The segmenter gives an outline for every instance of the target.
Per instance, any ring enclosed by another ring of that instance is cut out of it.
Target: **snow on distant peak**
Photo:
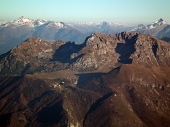
[[[0,26],[5,24],[7,21],[0,21]]]
[[[15,20],[11,21],[11,24],[13,24],[17,26],[26,25],[34,26],[33,25],[34,20],[32,20],[28,18],[26,18],[22,16],[23,17],[21,17],[17,20]]]
[[[147,25],[147,28],[150,29],[155,28],[159,26],[161,26],[167,24],[169,23],[161,18],[160,19],[156,21],[151,24]]]
[[[72,23],[68,23],[68,26],[72,27],[81,26],[86,26],[84,27],[89,26],[93,26],[94,28],[94,26],[98,27],[102,27],[113,26],[129,26],[125,24],[121,24],[112,22],[101,21],[103,22],[84,22]]]
[[[54,26],[58,28],[68,27],[66,26],[68,25],[63,24],[65,23],[59,22],[50,21],[48,22],[46,27],[54,27]]]
[[[132,29],[131,31],[135,31],[144,29],[148,29],[147,28],[145,25],[141,24],[140,23],[137,27]]]
[[[138,27],[135,28],[130,31],[135,31],[145,29],[152,29],[160,26],[169,24],[169,23],[161,18],[160,19],[146,26],[142,25],[144,24],[139,24]]]
[[[26,18],[24,16],[20,17],[17,21],[24,22],[30,22],[33,21],[28,18]]]
[[[109,22],[103,21],[102,23],[101,21],[101,26],[111,26],[109,27],[114,26],[123,26],[124,27],[129,26],[129,25],[117,23],[113,22]]]
[[[45,20],[38,19],[34,21],[34,26],[39,26],[44,24],[48,22]]]
[[[34,20],[29,19],[22,16],[23,17],[18,18],[20,19],[15,20],[7,21],[2,24],[0,24],[1,27],[7,27],[11,25],[15,25],[17,27],[24,25],[29,25],[31,27],[35,26],[33,24]]]
[[[75,23],[67,23],[67,25],[71,27],[80,26],[95,26],[101,24],[99,22],[95,23],[97,22],[79,22]]]
[[[156,23],[161,25],[162,24],[168,24],[168,22],[167,22],[161,18],[157,21],[153,22],[154,25]]]
[[[55,26],[59,28],[66,27],[66,25],[64,23],[52,21],[39,19],[35,20],[27,18],[26,19],[23,15],[22,17],[18,18],[20,19],[3,22],[0,22],[0,27],[7,27],[11,25],[15,25],[13,26],[18,27],[25,25],[29,26],[30,28],[34,28],[42,25],[47,24],[48,27],[53,26]]]

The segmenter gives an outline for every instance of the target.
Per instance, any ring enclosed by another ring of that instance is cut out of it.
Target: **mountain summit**
[[[154,23],[149,24],[146,26],[142,24],[140,24],[135,28],[130,31],[133,31],[140,32],[145,34],[149,34],[158,38],[169,37],[170,37],[170,24],[166,21],[164,19],[160,18],[159,20],[152,22]]]
[[[142,24],[139,24],[138,27],[135,28],[131,30],[133,31],[142,30],[147,29],[151,29],[159,27],[165,25],[169,25],[169,23],[161,18],[159,20],[152,22],[154,23],[149,24],[146,26]]]
[[[156,21],[151,24],[147,25],[148,30],[149,29],[156,28],[156,27],[169,24],[169,23],[161,18],[160,19]]]
[[[27,18],[26,18],[23,16],[19,17],[19,18],[20,19],[8,21],[6,22],[0,23],[0,28],[3,27],[5,28],[11,26],[12,25],[15,29],[15,27],[26,26],[33,28],[38,27],[42,25],[47,24],[51,22],[52,22],[52,21],[39,19],[35,20]],[[63,25],[60,25],[64,23],[56,22],[54,23],[58,25],[58,26],[62,26]]]
[[[133,27],[128,25],[111,22],[104,22],[106,21],[95,23],[96,22],[75,23],[66,23],[47,20],[39,19],[35,19],[37,20],[27,18],[23,16],[16,20],[6,21],[0,22],[0,54],[1,54],[5,53],[25,40],[30,37],[36,37],[52,42],[55,40],[62,40],[66,42],[71,41],[71,42],[75,42],[77,44],[81,44],[85,41],[86,37],[90,36],[93,33],[99,32],[107,34],[114,34],[123,32],[128,31],[133,31],[140,32],[145,34],[149,34],[155,36],[159,38],[166,37],[170,37],[170,26],[166,21],[161,18],[159,20],[152,23],[146,26],[142,24],[138,25],[138,27],[133,29]]]
[[[30,37],[38,37],[45,40],[51,41],[58,40],[62,40],[67,42],[70,41],[78,43],[83,43],[86,37],[90,35],[84,34],[76,29],[73,28],[62,22],[51,21],[49,20],[35,19],[37,20],[26,18],[22,16],[19,19],[10,21],[0,22],[0,54],[4,53],[8,51],[19,44],[25,40]]]

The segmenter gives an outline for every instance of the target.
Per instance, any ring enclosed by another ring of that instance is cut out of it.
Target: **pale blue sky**
[[[66,22],[79,22],[86,21],[84,22],[92,21],[96,22],[100,21],[104,21],[121,23],[135,25],[139,23],[147,24],[159,19],[160,18],[162,18],[169,22],[170,22],[170,0],[0,0],[0,20],[6,20],[17,19],[22,16],[33,19],[43,19]]]

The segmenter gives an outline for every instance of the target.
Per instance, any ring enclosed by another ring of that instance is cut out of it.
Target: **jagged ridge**
[[[119,34],[114,35],[112,34],[108,34],[96,33],[87,38],[85,43],[80,45],[75,45],[74,43],[59,41],[55,43],[50,43],[42,40],[38,38],[31,38],[17,47],[13,48],[10,52],[7,53],[5,57],[1,58],[0,64],[1,74],[21,74],[28,73],[45,72],[49,72],[64,69],[70,69],[78,71],[93,71],[97,70],[106,71],[107,69],[107,72],[114,68],[119,64],[124,64],[135,63],[150,67],[151,66],[170,66],[169,59],[170,59],[170,55],[169,51],[170,45],[165,42],[148,35],[132,32],[124,32]]]

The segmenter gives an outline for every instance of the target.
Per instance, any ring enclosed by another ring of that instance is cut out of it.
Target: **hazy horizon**
[[[170,6],[170,1],[168,0],[160,1],[162,0],[142,0],[144,1],[128,0],[130,1],[124,0],[119,1],[113,0],[94,0],[92,1],[88,0],[84,1],[76,0],[69,0],[71,1],[65,0],[60,1],[58,0],[43,1],[37,0],[36,1],[30,0],[17,0],[13,1],[7,0],[4,0],[0,1],[1,8],[0,9],[1,13],[0,14],[0,20],[15,20],[22,16],[32,19],[42,19],[55,21],[60,22],[102,22],[100,21],[112,22],[122,24],[132,25],[136,25],[140,23],[145,24],[151,23],[161,18],[162,18],[168,22],[170,22],[170,16],[167,15],[170,11],[169,4]]]

